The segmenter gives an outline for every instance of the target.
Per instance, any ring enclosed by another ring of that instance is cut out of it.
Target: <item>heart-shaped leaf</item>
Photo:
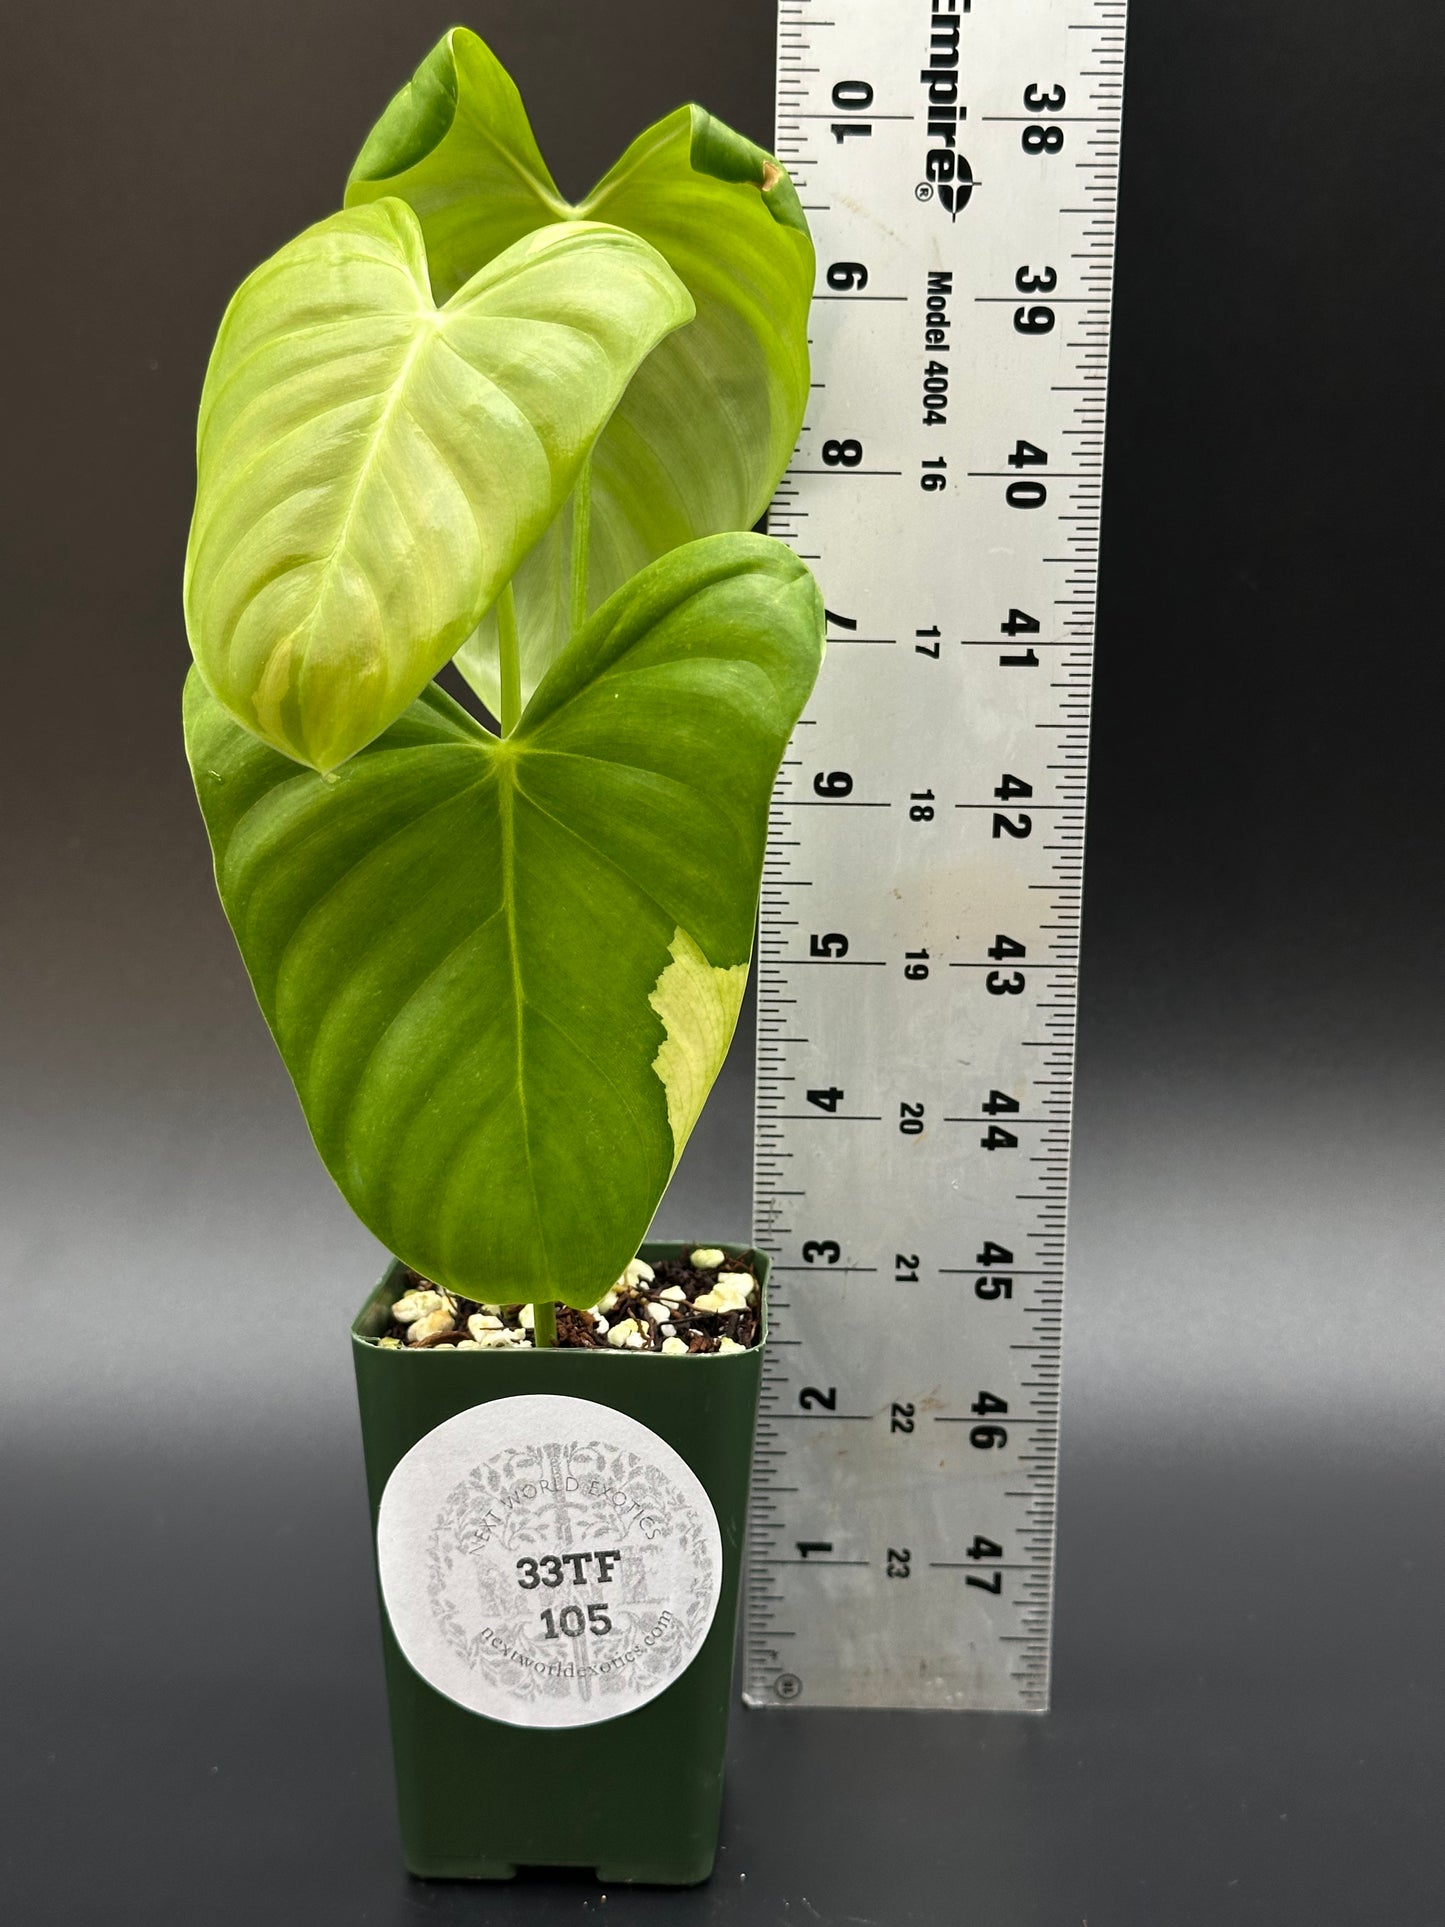
[[[565,224],[529,233],[480,269],[439,309],[432,297],[418,219],[402,201],[385,200],[319,222],[251,275],[229,305],[208,370],[198,432],[198,492],[187,563],[186,611],[193,652],[206,684],[233,717],[288,755],[324,772],[340,763],[392,722],[464,640],[565,500],[591,444],[639,364],[662,335],[690,319],[692,300],[657,253],[631,233],[599,224]]]
[[[392,1250],[425,1275],[481,1299],[593,1303],[636,1251],[728,1046],[747,975],[772,780],[822,657],[822,606],[809,573],[782,545],[749,534],[710,538],[668,555],[618,592],[568,646],[508,739],[488,735],[433,684],[387,732],[328,779],[301,770],[234,724],[193,674],[186,692],[187,743],[226,911],[324,1161],[360,1217]]]
[[[434,287],[441,299],[499,250],[533,227],[566,219],[602,220],[636,232],[657,247],[688,287],[698,310],[692,326],[663,342],[642,366],[595,448],[591,489],[589,607],[595,607],[640,568],[677,545],[713,532],[749,528],[762,516],[792,453],[808,396],[807,312],[813,286],[814,252],[792,183],[773,158],[696,106],[681,108],[641,135],[580,205],[568,206],[542,161],[515,86],[484,42],[466,29],[448,33],[390,105],[362,150],[347,191],[348,206],[395,194],[412,204],[422,223]],[[525,695],[538,682],[569,636],[571,513],[563,512],[515,579]],[[495,712],[500,701],[495,626],[490,621],[458,656],[459,666]]]

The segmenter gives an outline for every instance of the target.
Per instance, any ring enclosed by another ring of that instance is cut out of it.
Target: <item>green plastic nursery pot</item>
[[[707,1879],[715,1857],[731,1690],[734,1637],[762,1350],[692,1356],[593,1351],[414,1351],[377,1348],[404,1277],[394,1264],[364,1306],[351,1331],[381,1595],[383,1640],[404,1853],[409,1871],[423,1877],[507,1879],[523,1867],[594,1868],[600,1881],[687,1885]],[[723,1249],[752,1259],[766,1324],[767,1258],[740,1246]],[[648,1244],[647,1260],[683,1257],[692,1246]]]

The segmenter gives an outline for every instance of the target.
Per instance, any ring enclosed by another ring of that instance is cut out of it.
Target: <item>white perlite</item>
[[[424,1317],[447,1309],[447,1301],[441,1292],[429,1289],[414,1289],[405,1293],[394,1302],[391,1315],[396,1323],[410,1325]]]
[[[451,1331],[454,1327],[454,1316],[450,1310],[431,1311],[409,1323],[407,1338],[408,1345],[417,1345],[427,1338],[440,1333]]]
[[[478,1349],[507,1349],[530,1348],[526,1334],[510,1329],[504,1328],[496,1331],[482,1331],[475,1342]]]
[[[703,1312],[726,1313],[745,1309],[756,1293],[756,1282],[750,1273],[728,1273],[719,1275],[709,1291],[698,1296],[693,1302],[694,1309]]]
[[[706,1270],[715,1269],[724,1262],[726,1254],[719,1248],[704,1247],[695,1249],[691,1252],[689,1261],[695,1269]]]

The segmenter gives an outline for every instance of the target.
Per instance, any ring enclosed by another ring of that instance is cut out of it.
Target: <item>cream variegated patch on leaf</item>
[[[679,928],[670,947],[671,958],[648,999],[667,1032],[652,1065],[664,1086],[675,1157],[679,1158],[703,1107],[735,1029],[748,974],[747,962],[729,967],[713,966],[684,930]]]
[[[663,336],[692,318],[692,299],[658,253],[633,233],[599,223],[535,227],[491,258],[439,305],[433,298],[419,220],[403,200],[382,199],[321,221],[252,273],[227,308],[208,370],[199,423],[197,500],[187,559],[186,614],[192,649],[204,683],[234,718],[288,756],[327,772],[391,724],[465,640],[564,503],[595,440],[637,368]]]
[[[483,730],[434,685],[329,780],[302,769],[235,724],[194,674],[185,701],[188,747],[226,911],[324,1161],[362,1220],[398,1255],[426,1276],[480,1299],[593,1303],[636,1252],[731,1038],[748,968],[772,781],[822,658],[822,606],[809,572],[780,544],[742,533],[691,543],[644,570],[600,609],[544,677],[515,733],[503,741]]]

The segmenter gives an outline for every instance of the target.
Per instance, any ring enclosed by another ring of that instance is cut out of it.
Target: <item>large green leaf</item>
[[[638,372],[597,446],[593,462],[589,607],[594,607],[647,562],[700,535],[752,526],[764,512],[794,448],[808,394],[807,312],[813,285],[814,253],[792,183],[773,158],[696,106],[680,108],[644,133],[575,208],[562,199],[540,156],[516,87],[478,36],[459,27],[446,35],[391,104],[361,151],[347,191],[348,206],[395,194],[412,204],[422,222],[434,288],[442,299],[494,254],[533,227],[566,219],[604,220],[637,233],[659,248],[697,303],[694,323],[659,346]],[[566,511],[530,556],[516,579],[525,695],[536,683],[568,638],[571,512]],[[499,700],[495,629],[489,622],[458,657],[460,667],[495,711]]]
[[[432,297],[417,216],[397,199],[325,219],[284,248],[244,282],[225,315],[208,372],[198,431],[198,493],[187,564],[186,613],[193,651],[204,681],[233,717],[287,754],[324,772],[341,762],[393,721],[465,639],[572,489],[581,463],[638,364],[662,335],[690,319],[692,300],[658,254],[633,234],[601,224],[562,224],[528,234],[487,263],[439,308]]]
[[[636,1251],[728,1046],[748,969],[771,783],[822,656],[822,607],[808,571],[781,545],[749,534],[703,540],[657,562],[603,606],[554,666],[513,735],[501,741],[475,724],[433,684],[385,734],[327,779],[301,770],[234,724],[193,674],[186,693],[187,742],[226,911],[324,1161],[360,1217],[396,1253],[427,1276],[483,1299],[594,1301]]]

